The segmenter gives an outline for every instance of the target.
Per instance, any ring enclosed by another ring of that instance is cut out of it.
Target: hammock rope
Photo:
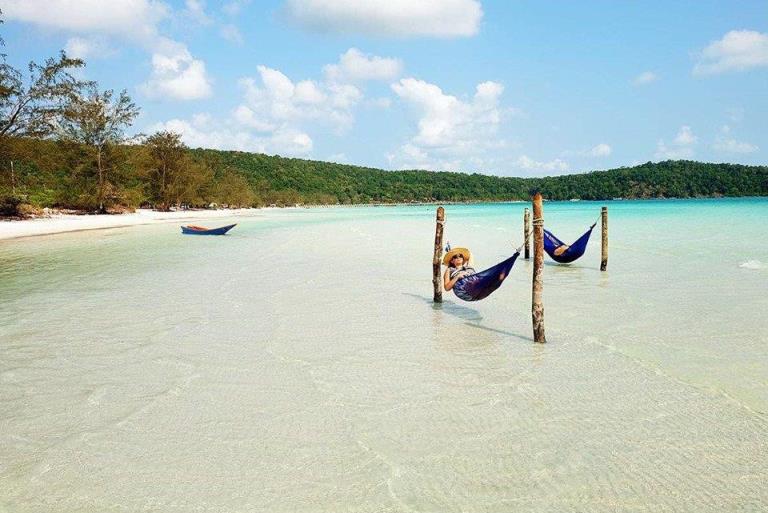
[[[531,231],[527,231],[523,242],[518,248],[517,247],[515,252],[519,254],[528,242],[532,233],[532,229]]]

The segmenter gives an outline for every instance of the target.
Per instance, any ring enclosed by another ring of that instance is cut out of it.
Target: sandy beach
[[[161,212],[148,209],[137,209],[134,213],[107,215],[91,215],[55,214],[50,217],[24,220],[0,221],[0,240],[78,231],[115,228],[150,224],[213,220],[224,218],[257,216],[266,209],[230,209],[208,210],[189,210],[165,212]]]

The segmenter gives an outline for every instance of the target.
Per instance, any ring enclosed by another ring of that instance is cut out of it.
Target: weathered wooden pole
[[[601,235],[601,260],[600,271],[606,271],[608,258],[608,214],[607,207],[602,207],[601,212],[601,221],[602,219],[601,228],[602,226]]]
[[[436,303],[442,303],[442,298],[441,267],[442,249],[443,233],[445,218],[444,208],[442,206],[437,208],[435,240],[433,260],[433,287],[434,291],[433,300]]]
[[[530,256],[530,244],[529,240],[530,234],[530,212],[528,208],[525,208],[524,213],[524,258],[529,260]]]
[[[537,192],[533,198],[533,241],[534,253],[532,287],[532,317],[534,341],[538,343],[545,343],[544,312],[542,299],[543,281],[543,268],[544,250],[543,227],[544,223],[543,214],[542,198],[541,194]]]

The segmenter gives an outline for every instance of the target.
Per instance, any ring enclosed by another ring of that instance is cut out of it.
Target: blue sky
[[[562,174],[676,158],[764,165],[768,163],[768,1],[613,2],[570,2],[447,0],[282,0],[278,1],[130,0],[4,0],[0,5],[6,23],[1,27],[9,62],[18,66],[56,54],[62,48],[88,62],[83,76],[97,80],[102,88],[127,89],[143,111],[133,130],[146,133],[165,128],[181,132],[187,144],[336,161],[391,169],[423,168],[522,176]]]

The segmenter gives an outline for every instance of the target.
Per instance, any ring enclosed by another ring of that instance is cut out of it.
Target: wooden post
[[[532,317],[534,341],[538,343],[545,343],[544,315],[544,311],[542,299],[543,279],[543,258],[544,251],[543,228],[544,223],[543,214],[542,198],[541,194],[537,192],[533,198],[533,224],[534,254],[532,288]]]
[[[607,207],[602,207],[601,212],[601,221],[602,219],[601,228],[602,226],[601,235],[601,260],[600,271],[606,271],[608,258],[608,214]]]
[[[444,209],[442,206],[437,208],[435,240],[433,260],[433,287],[434,291],[433,300],[436,303],[442,303],[441,263],[442,253],[443,229],[444,229],[445,217]]]
[[[525,208],[524,213],[524,259],[530,259],[530,242],[529,240],[531,227],[530,226],[530,212],[528,208]]]

